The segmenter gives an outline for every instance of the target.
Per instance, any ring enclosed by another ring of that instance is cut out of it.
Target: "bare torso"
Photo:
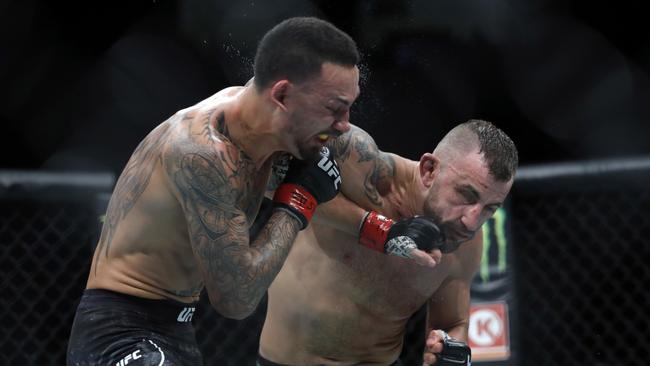
[[[419,309],[436,290],[442,281],[456,266],[455,255],[444,255],[441,263],[432,269],[418,266],[410,260],[375,252],[359,245],[356,237],[329,227],[315,223],[299,235],[284,266],[269,290],[269,301],[266,321],[261,335],[260,352],[264,357],[279,363],[293,365],[346,365],[367,364],[388,365],[395,361],[401,352],[405,325],[410,316]],[[373,208],[369,202],[362,202],[362,207]]]
[[[329,145],[337,158],[343,181],[339,201],[319,208],[323,214],[298,236],[284,265],[269,290],[268,310],[260,341],[260,354],[267,359],[285,365],[390,365],[400,356],[407,320],[426,303],[427,329],[447,329],[460,339],[465,339],[469,310],[469,284],[478,266],[482,250],[482,235],[477,235],[452,253],[445,254],[434,268],[417,265],[414,260],[382,254],[358,244],[358,225],[365,210],[373,210],[393,219],[404,218],[423,213],[424,177],[431,172],[416,162],[379,150],[371,137],[360,128],[355,127]]]
[[[223,117],[229,103],[241,88],[229,88],[218,93],[193,107],[180,111],[149,134],[137,148],[118,180],[108,208],[101,237],[94,255],[87,288],[102,288],[146,298],[158,299],[169,298],[184,302],[197,301],[204,284],[190,243],[187,220],[171,180],[182,178],[166,170],[163,156],[166,149],[171,149],[190,140],[194,144],[217,144],[223,148],[223,152],[232,156],[222,160],[234,164],[238,174],[228,177],[232,186],[242,188],[231,192],[220,192],[226,197],[232,196],[233,205],[245,213],[249,225],[253,222],[265,190],[271,167],[271,161],[267,161],[262,167],[257,167],[228,139]],[[219,217],[210,217],[208,212],[205,220],[219,220]],[[195,184],[209,185],[210,181],[206,180]],[[181,164],[195,164],[190,160]],[[229,186],[215,189],[229,190]],[[214,162],[201,162],[209,165]]]

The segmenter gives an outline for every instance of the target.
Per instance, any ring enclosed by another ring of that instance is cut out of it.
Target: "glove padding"
[[[288,212],[298,219],[302,225],[302,229],[306,228],[313,215],[317,205],[333,199],[339,191],[341,184],[341,179],[337,163],[331,156],[329,149],[322,147],[319,159],[308,161],[304,161],[297,159],[292,159],[284,180],[277,189],[273,200],[276,208],[282,209]]]
[[[443,339],[443,350],[438,356],[438,361],[435,365],[446,366],[471,366],[471,349],[466,343],[448,336]]]
[[[419,249],[427,252],[442,247],[445,241],[445,236],[432,219],[425,216],[417,216],[401,220],[397,222],[373,211],[367,213],[362,223],[360,230],[359,242],[365,246],[378,251],[407,258],[411,258],[411,252],[415,249]]]

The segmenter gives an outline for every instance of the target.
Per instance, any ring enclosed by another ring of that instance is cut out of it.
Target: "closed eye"
[[[328,110],[331,111],[333,115],[338,115],[341,111],[341,109],[339,108],[333,108],[327,107]]]
[[[455,189],[456,191],[463,199],[467,204],[474,204],[479,201],[480,197],[479,193],[472,187],[468,185],[462,185],[464,186],[459,186]]]
[[[484,208],[491,213],[493,213],[497,211],[499,209],[500,205],[489,205]]]

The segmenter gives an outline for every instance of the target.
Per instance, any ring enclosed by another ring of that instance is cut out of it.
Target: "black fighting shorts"
[[[196,341],[194,329],[191,320],[197,304],[186,304],[170,300],[151,300],[100,289],[86,289],[83,295],[74,319],[67,352],[67,366],[147,366],[154,365],[159,366],[180,365],[195,366],[204,364]]]
[[[258,357],[255,366],[286,366],[288,365],[279,364],[266,359],[260,355],[258,353]],[[402,362],[398,359],[393,363],[389,366],[402,366]]]

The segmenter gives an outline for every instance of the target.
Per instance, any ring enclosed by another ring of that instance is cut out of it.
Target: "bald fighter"
[[[506,134],[488,121],[472,120],[453,128],[440,142],[432,153],[425,153],[418,162],[380,151],[370,136],[357,127],[329,144],[337,159],[343,179],[341,194],[335,199],[321,206],[313,224],[299,235],[282,269],[269,289],[268,311],[261,335],[258,365],[398,365],[407,321],[424,303],[427,309],[426,339],[423,357],[425,365],[435,364],[446,351],[463,353],[462,345],[450,340],[467,341],[471,281],[479,266],[482,250],[481,226],[501,206],[510,190],[518,162],[517,148]],[[385,254],[388,248],[380,243],[399,222],[418,215],[432,219],[440,229],[443,242],[433,242],[431,250],[434,267],[416,266],[406,258]]]

